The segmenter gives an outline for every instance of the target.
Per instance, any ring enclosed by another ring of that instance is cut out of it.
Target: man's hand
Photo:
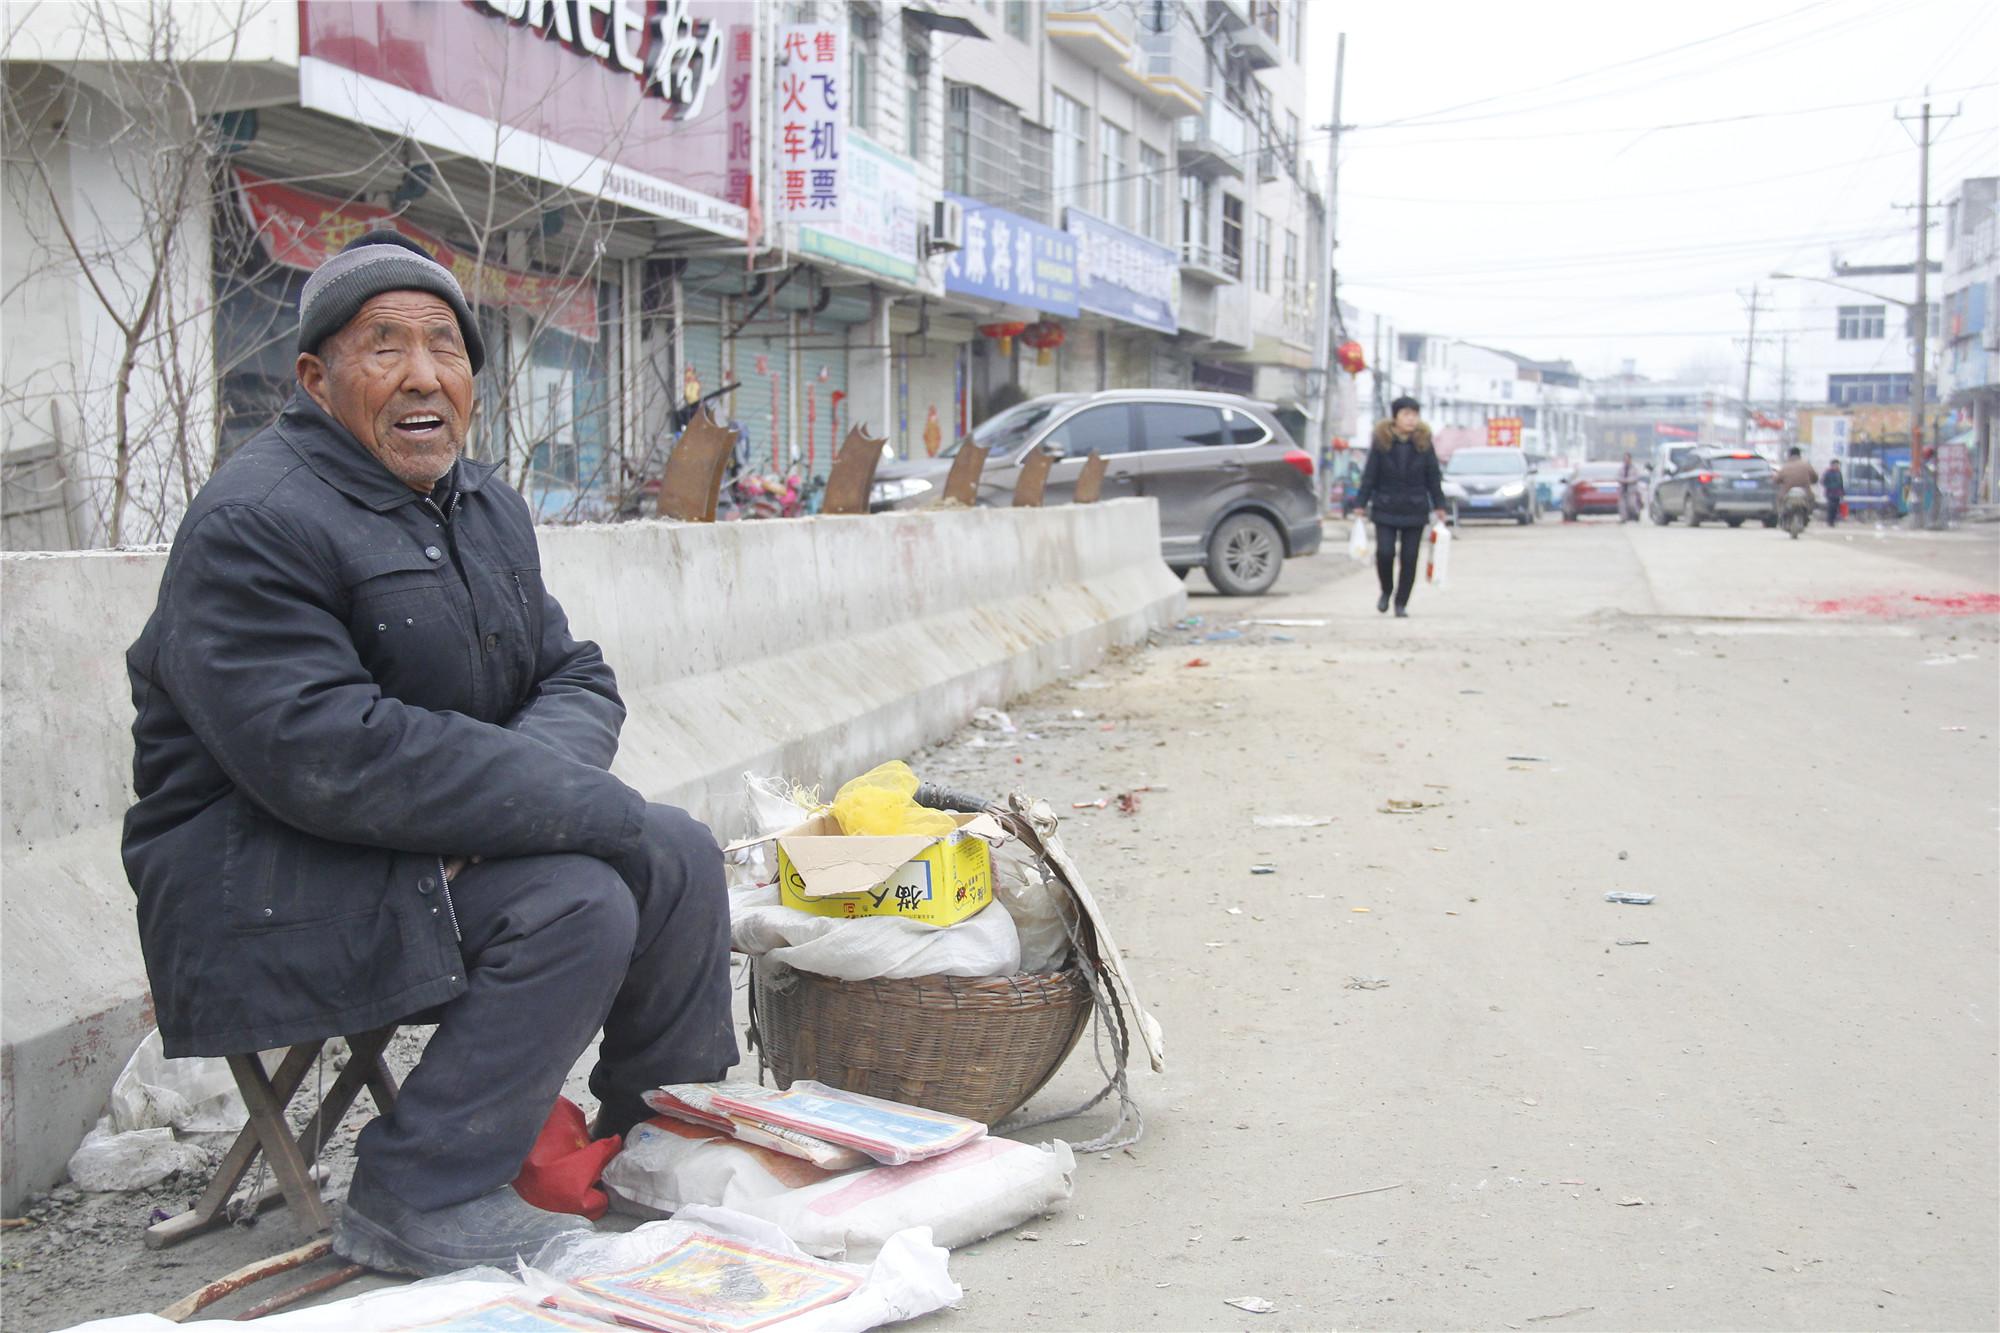
[[[444,866],[444,876],[447,883],[454,881],[461,871],[471,864],[477,864],[483,859],[477,856],[469,857],[460,856],[446,859]]]

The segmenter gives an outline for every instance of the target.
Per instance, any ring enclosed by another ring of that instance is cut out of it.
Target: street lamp
[[[1910,427],[1910,463],[1912,488],[1927,516],[1929,511],[1924,485],[1927,474],[1923,461],[1923,417],[1926,395],[1926,348],[1928,328],[1928,302],[1923,295],[1925,273],[1919,265],[1919,299],[1913,301],[1892,297],[1828,278],[1775,272],[1770,275],[1772,280],[1792,280],[1813,282],[1853,292],[1902,308],[1906,314],[1906,327],[1912,331],[1914,342]],[[1918,521],[1921,526],[1926,520],[1920,517]]]

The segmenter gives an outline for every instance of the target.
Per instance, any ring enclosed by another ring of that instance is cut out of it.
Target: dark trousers
[[[1840,493],[1828,493],[1826,497],[1827,515],[1827,522],[1830,527],[1838,523],[1840,506],[1844,499],[1844,495]]]
[[[1378,576],[1382,593],[1389,596],[1393,591],[1394,605],[1402,607],[1408,604],[1422,558],[1422,546],[1425,529],[1422,525],[1411,527],[1389,525],[1376,523],[1376,535]],[[1397,547],[1400,542],[1402,567],[1396,569]]]
[[[357,1144],[360,1164],[372,1183],[422,1211],[476,1198],[513,1180],[573,1066],[601,1026],[604,1034],[589,1086],[614,1126],[646,1114],[638,1094],[661,1083],[716,1080],[739,1059],[731,1018],[728,905],[721,855],[708,829],[677,808],[653,805],[642,849],[618,865],[583,855],[550,855],[507,859],[469,866],[454,879],[450,892],[460,928],[467,990],[437,1013],[437,1030],[401,1090],[394,1112],[366,1125]]]

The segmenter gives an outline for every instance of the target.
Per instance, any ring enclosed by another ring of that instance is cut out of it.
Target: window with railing
[[[1151,146],[1142,144],[1139,150],[1139,231],[1150,239],[1163,240],[1168,218],[1168,171],[1165,154]]]
[[[1052,97],[1052,127],[1054,138],[1054,156],[1052,181],[1055,207],[1086,206],[1086,185],[1089,169],[1089,154],[1085,128],[1087,110],[1081,102],[1061,92],[1053,92]]]
[[[1130,201],[1132,184],[1126,158],[1128,136],[1126,130],[1099,116],[1099,150],[1097,172],[1102,212],[1106,219],[1120,226],[1129,226],[1131,219]]]

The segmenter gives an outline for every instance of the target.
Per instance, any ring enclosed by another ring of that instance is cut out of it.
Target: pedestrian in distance
[[[1619,479],[1620,493],[1620,522],[1638,522],[1640,516],[1639,489],[1639,470],[1631,452],[1627,451],[1624,456]]]
[[[1392,402],[1392,417],[1376,423],[1361,482],[1348,509],[1364,511],[1375,525],[1380,593],[1377,612],[1387,612],[1393,603],[1396,616],[1404,618],[1422,558],[1422,545],[1427,519],[1445,520],[1445,507],[1440,466],[1429,427],[1420,420],[1418,401],[1405,395]]]
[[[1845,492],[1844,477],[1838,459],[1832,459],[1821,478],[1821,485],[1825,496],[1828,527],[1837,525]]]
[[[653,803],[609,771],[627,710],[596,644],[578,639],[546,587],[529,507],[492,464],[463,456],[486,348],[455,276],[397,232],[374,232],[325,261],[302,286],[295,392],[278,417],[221,465],[186,512],[167,562],[155,612],[127,657],[134,702],[136,802],[125,818],[123,850],[159,1026],[168,1057],[240,1055],[404,1022],[437,1025],[393,1105],[359,1132],[356,1170],[332,1237],[335,1254],[371,1268],[420,1275],[517,1262],[584,1219],[531,1207],[511,1186],[576,1060],[602,1030],[590,1087],[601,1105],[592,1137],[620,1135],[651,1114],[641,1096],[656,1084],[718,1080],[738,1059],[730,1011],[728,905],[721,852],[709,830],[684,811]]]

